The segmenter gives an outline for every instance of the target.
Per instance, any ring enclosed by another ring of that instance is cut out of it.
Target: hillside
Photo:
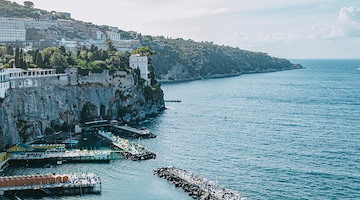
[[[141,46],[147,46],[156,51],[156,55],[152,56],[152,63],[157,79],[164,82],[169,81],[181,81],[194,80],[204,78],[221,77],[239,75],[245,73],[251,73],[268,72],[301,68],[301,66],[292,64],[288,60],[272,57],[264,53],[252,52],[226,46],[217,45],[210,42],[196,42],[191,40],[177,39],[170,39],[160,36],[155,37],[151,36],[141,36],[141,34],[135,34],[117,29],[117,33],[119,33],[123,42],[120,46],[125,44],[130,41],[136,41],[140,40]],[[34,42],[33,47],[41,49],[51,46],[59,46],[63,45],[59,42],[62,38],[80,44],[81,42],[94,41],[94,36],[97,31],[106,31],[112,29],[112,27],[100,26],[72,19],[58,22],[59,26],[50,28],[45,30],[27,29],[27,40]],[[0,0],[0,17],[26,17],[37,18],[41,12],[41,18],[48,18],[48,20],[58,20],[58,16],[53,16],[49,12],[36,9],[31,6],[24,6],[4,0]],[[137,45],[125,50],[130,51],[138,47]],[[23,45],[19,44],[20,48]],[[81,48],[80,45],[77,49]]]
[[[278,71],[302,68],[301,66],[290,63],[289,60],[272,57],[264,53],[252,52],[226,46],[222,46],[214,44],[211,42],[196,42],[191,40],[175,39],[168,39],[161,37],[143,36],[141,40],[142,45],[147,46],[156,51],[157,54],[153,57],[152,62],[155,67],[155,71],[158,77],[162,81],[182,81],[199,79],[203,78],[220,77],[239,75],[245,73],[252,73]]]

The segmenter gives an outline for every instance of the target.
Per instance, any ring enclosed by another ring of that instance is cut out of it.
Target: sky
[[[50,11],[68,12],[72,13],[72,18],[100,25],[116,26],[125,31],[136,31],[146,35],[159,35],[176,38],[192,39],[196,41],[211,41],[217,44],[230,46],[252,51],[269,53],[269,55],[284,58],[360,58],[360,0],[100,0],[32,0],[36,8],[44,9]],[[21,5],[24,0],[14,0]]]

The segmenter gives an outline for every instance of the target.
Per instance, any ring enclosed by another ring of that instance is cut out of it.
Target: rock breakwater
[[[196,199],[207,200],[242,200],[246,198],[242,197],[237,193],[224,188],[211,181],[207,180],[196,175],[195,174],[182,169],[180,169],[173,167],[165,167],[163,168],[159,168],[154,170],[154,174],[169,181],[171,183],[175,185],[175,187],[179,187],[189,194],[192,198]]]

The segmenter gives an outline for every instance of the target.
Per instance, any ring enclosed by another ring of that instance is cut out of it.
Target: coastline
[[[234,77],[246,74],[250,74],[267,73],[277,72],[290,70],[305,69],[307,69],[306,68],[299,64],[295,64],[293,65],[298,67],[289,68],[285,68],[277,70],[277,69],[262,70],[254,71],[240,72],[236,72],[229,74],[220,74],[208,75],[204,77],[199,76],[190,78],[184,79],[171,80],[157,79],[158,82],[164,84],[178,83],[195,81],[197,80],[210,79],[223,78]]]

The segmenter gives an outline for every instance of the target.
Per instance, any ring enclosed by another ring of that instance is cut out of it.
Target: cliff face
[[[23,88],[11,89],[6,97],[1,104],[0,109],[0,124],[2,125],[0,129],[0,147],[16,143],[21,141],[24,142],[30,141],[40,135],[49,134],[53,131],[72,127],[79,122],[102,118],[105,119],[119,119],[126,122],[142,120],[148,115],[157,114],[164,108],[163,92],[159,89],[155,94],[146,95],[146,90],[135,87],[124,90],[114,87],[91,85],[81,86],[51,86],[28,88]]]

